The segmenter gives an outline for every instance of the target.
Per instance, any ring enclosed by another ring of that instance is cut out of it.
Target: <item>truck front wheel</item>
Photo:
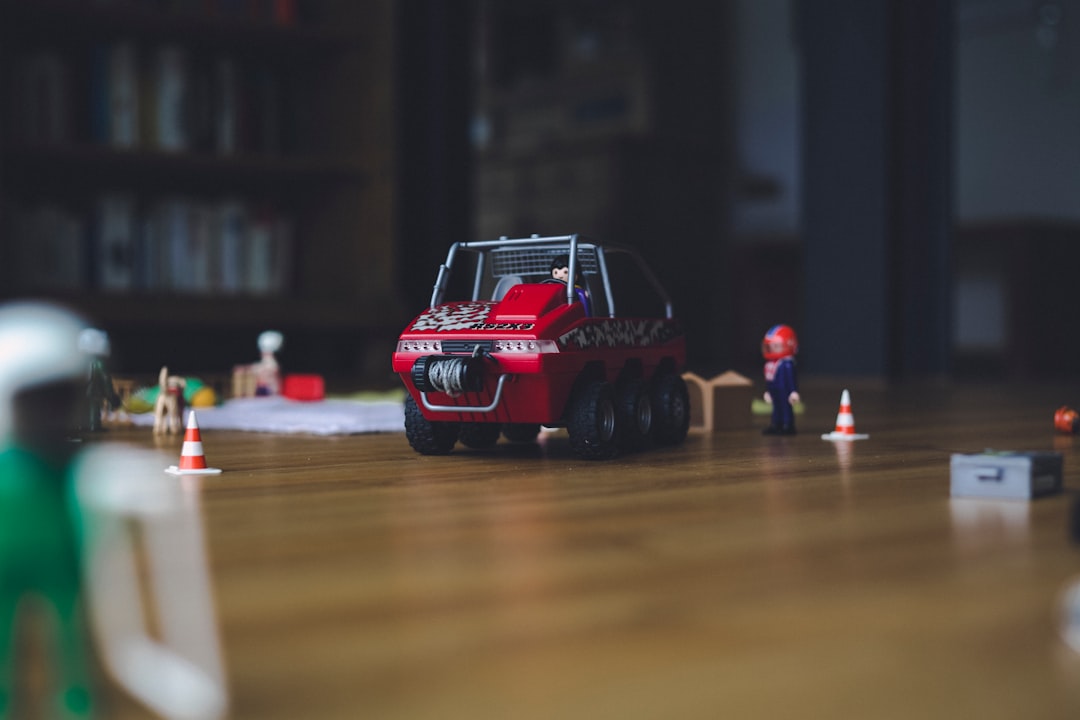
[[[431,421],[424,417],[413,397],[409,394],[405,401],[405,429],[408,441],[413,449],[424,455],[444,455],[449,453],[456,443],[459,432],[459,424],[455,422],[441,422]]]

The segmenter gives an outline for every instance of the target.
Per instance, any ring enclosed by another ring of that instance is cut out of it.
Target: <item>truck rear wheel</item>
[[[609,459],[615,456],[619,449],[619,426],[612,385],[606,382],[595,380],[586,384],[573,398],[568,419],[567,429],[572,447],[577,454],[584,459],[597,460]]]
[[[681,443],[687,435],[690,419],[690,407],[688,390],[682,377],[674,373],[667,372],[662,374],[655,379],[652,395],[653,423],[653,436],[656,443],[663,445],[673,445]]]
[[[647,383],[638,377],[627,381],[620,386],[618,393],[618,406],[621,441],[621,446],[624,451],[633,451],[646,449],[650,445],[653,420],[653,412],[651,399]]]
[[[474,449],[484,449],[492,447],[497,443],[500,433],[500,425],[496,423],[461,423],[459,436],[459,440],[468,447]]]
[[[405,401],[405,429],[407,438],[412,448],[423,455],[441,455],[448,454],[454,446],[457,440],[459,432],[459,424],[455,422],[433,422],[424,417],[413,397],[409,394]]]

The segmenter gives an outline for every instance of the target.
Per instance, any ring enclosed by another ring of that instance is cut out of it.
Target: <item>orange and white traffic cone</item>
[[[846,440],[854,440],[869,439],[869,434],[856,434],[853,414],[851,408],[851,401],[849,392],[846,388],[842,393],[839,411],[837,417],[835,431],[822,435],[822,439],[833,441]]]
[[[208,467],[206,462],[199,428],[197,422],[195,413],[192,409],[189,415],[188,423],[186,427],[179,465],[167,467],[166,472],[175,475],[201,475],[222,473],[221,469]]]

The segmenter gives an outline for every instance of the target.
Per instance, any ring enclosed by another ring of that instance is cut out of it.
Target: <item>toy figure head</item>
[[[93,328],[87,328],[81,331],[78,340],[78,347],[79,351],[91,356],[101,358],[108,358],[112,352],[108,335],[104,331]]]
[[[74,412],[79,396],[78,389],[85,381],[88,357],[79,350],[79,334],[86,326],[78,317],[57,307],[41,303],[18,302],[0,306],[0,443],[17,434],[19,442],[36,444],[48,438],[63,437],[63,432],[73,427]]]
[[[796,355],[798,348],[798,342],[797,337],[793,329],[786,325],[774,325],[767,331],[762,342],[762,355],[767,360],[778,360]]]
[[[1075,434],[1080,428],[1080,414],[1075,410],[1066,406],[1062,406],[1054,413],[1054,426],[1060,432],[1068,434]]]
[[[552,278],[559,280],[565,283],[569,281],[569,257],[566,255],[559,255],[553,259],[550,270]]]
[[[257,342],[259,348],[262,353],[275,353],[280,350],[283,344],[283,334],[277,331],[268,330],[261,333],[258,338]]]

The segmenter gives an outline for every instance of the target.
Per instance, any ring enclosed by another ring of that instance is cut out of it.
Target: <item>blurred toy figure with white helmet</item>
[[[260,352],[260,360],[255,363],[236,365],[233,370],[233,397],[272,396],[281,394],[281,371],[275,355],[283,346],[284,338],[282,332],[271,330],[260,333],[257,342]]]
[[[256,389],[255,394],[259,396],[280,394],[281,384],[280,369],[275,355],[281,348],[283,344],[283,334],[277,331],[265,331],[258,336],[258,344],[261,354],[261,360],[253,366],[256,378]]]
[[[19,621],[30,609],[50,615],[43,626],[51,630],[47,705],[37,713],[50,718],[88,718],[93,716],[90,626],[110,672],[128,691],[166,718],[219,718],[225,713],[226,697],[199,520],[178,484],[165,478],[157,452],[110,443],[80,444],[69,436],[84,418],[88,356],[79,340],[87,325],[76,315],[49,304],[20,302],[0,305],[0,719],[24,716],[34,704],[14,692],[30,684],[16,681],[21,668],[15,657]],[[151,636],[140,596],[131,524],[140,523],[140,535],[148,538],[145,569],[155,587],[169,587],[152,612],[164,639]]]
[[[106,333],[98,329],[86,328],[79,335],[78,344],[79,350],[89,358],[89,372],[86,390],[86,415],[81,429],[96,432],[102,430],[102,412],[106,407],[111,411],[117,411],[121,405],[120,398],[113,385],[112,379],[104,363],[111,353],[110,341]]]
[[[798,341],[794,330],[789,326],[780,324],[774,326],[767,331],[762,343],[762,354],[766,361],[764,368],[766,383],[765,401],[772,405],[771,423],[763,432],[770,435],[794,435],[796,431],[793,405],[800,401],[794,357],[798,349]]]
[[[79,445],[68,438],[71,430],[78,426],[88,358],[78,348],[83,323],[70,313],[48,305],[20,303],[0,307],[0,717],[11,717],[14,668],[12,642],[22,598],[30,594],[44,599],[54,616],[57,650],[54,706],[49,708],[50,717],[87,717],[91,710],[90,680],[86,662],[86,619],[82,602],[81,517],[76,496],[71,462]]]

